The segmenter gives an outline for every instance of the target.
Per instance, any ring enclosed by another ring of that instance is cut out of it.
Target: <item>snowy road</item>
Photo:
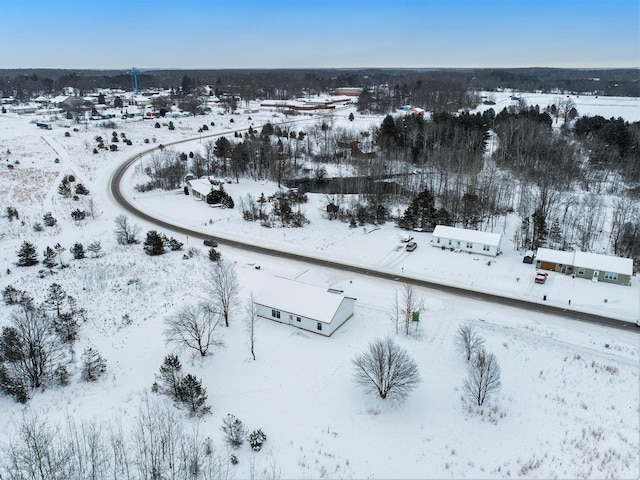
[[[299,254],[230,239],[220,236],[216,236],[216,240],[221,244],[270,256],[274,256],[363,275],[417,286],[446,292],[480,300],[492,302],[526,310],[563,316],[570,319],[584,321],[626,330],[637,331],[638,327],[632,322],[615,319],[595,314],[574,311],[549,305],[541,304],[518,298],[511,298],[485,292],[481,292],[453,285],[449,285],[402,274],[391,273],[362,265],[343,263],[329,259]],[[114,200],[128,212],[148,222],[178,233],[200,239],[208,238],[212,235],[199,231],[186,228],[167,221],[159,219],[139,209],[129,201],[122,193],[120,187],[125,172],[144,155],[161,147],[154,147],[130,158],[121,164],[110,179],[110,190]],[[191,142],[198,138],[177,141],[167,145]],[[210,136],[218,136],[228,134],[224,133]]]

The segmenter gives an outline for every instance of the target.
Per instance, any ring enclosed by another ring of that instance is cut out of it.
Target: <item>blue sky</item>
[[[207,69],[230,68],[325,68],[388,67],[425,68],[456,67],[640,67],[640,8],[637,0],[316,0],[3,0],[0,10],[0,68],[104,68],[108,69],[149,68]]]

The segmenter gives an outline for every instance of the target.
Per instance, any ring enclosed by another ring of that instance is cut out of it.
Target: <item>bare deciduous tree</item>
[[[120,215],[115,218],[115,224],[116,226],[114,232],[117,242],[122,245],[126,245],[135,244],[139,243],[138,235],[141,229],[136,225],[132,225],[129,221],[128,217],[124,215]]]
[[[363,387],[369,393],[376,393],[383,399],[389,397],[399,400],[404,399],[421,381],[416,363],[403,348],[396,344],[391,338],[377,339],[370,343],[368,350],[353,359],[354,369],[354,381]]]
[[[166,320],[167,328],[164,332],[167,344],[172,344],[179,348],[186,347],[193,349],[199,352],[201,356],[206,356],[211,347],[219,347],[224,344],[217,333],[217,329],[220,324],[220,314],[217,310],[213,308],[211,303],[202,302],[196,305],[188,305],[183,308],[173,316]]]
[[[479,405],[483,405],[488,394],[498,391],[501,387],[500,374],[500,368],[494,353],[488,353],[482,348],[474,357],[468,368],[468,377],[464,383],[464,388],[468,395]]]
[[[208,296],[208,301],[212,302],[224,318],[226,327],[229,327],[229,319],[231,314],[239,304],[239,285],[236,272],[233,264],[223,261],[218,262],[212,262],[211,269],[207,281],[205,292]]]
[[[485,342],[483,338],[478,334],[472,326],[468,325],[460,325],[455,338],[455,345],[457,350],[465,355],[467,361],[469,361],[474,354],[480,350],[481,350]]]
[[[257,310],[253,293],[252,293],[247,301],[246,306],[246,330],[249,338],[248,339],[249,344],[251,353],[254,361],[256,360],[255,351],[254,352],[255,342],[255,332],[257,317]]]
[[[424,298],[416,292],[413,286],[409,284],[404,284],[402,297],[401,310],[403,317],[406,335],[410,335],[410,328],[413,321],[413,314],[422,312],[424,309]],[[417,330],[417,323],[416,328]]]

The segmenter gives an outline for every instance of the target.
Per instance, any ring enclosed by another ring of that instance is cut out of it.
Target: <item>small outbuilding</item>
[[[254,300],[257,316],[282,323],[325,336],[329,336],[334,332],[353,315],[355,298],[344,296],[342,291],[321,287],[279,277],[270,277],[262,291],[257,294]]]
[[[500,252],[501,234],[495,233],[478,231],[442,225],[437,225],[432,234],[432,246],[455,251],[463,251],[496,257]]]

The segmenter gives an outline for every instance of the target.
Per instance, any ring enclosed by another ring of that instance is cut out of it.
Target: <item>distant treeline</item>
[[[520,68],[516,69],[310,69],[174,70],[146,70],[139,73],[140,88],[156,88],[171,89],[178,95],[185,95],[198,86],[213,85],[217,91],[241,96],[242,100],[265,99],[285,99],[328,92],[337,87],[357,87],[375,89],[384,86],[396,94],[398,101],[420,105],[422,100],[429,102],[427,92],[447,90],[454,92],[487,90],[491,91],[502,88],[529,91],[580,93],[591,93],[597,95],[640,96],[639,69],[570,69],[548,68]],[[73,87],[85,92],[100,88],[116,88],[130,90],[132,84],[129,70],[0,69],[0,95],[6,97],[14,95],[22,101],[43,93],[55,94],[65,87]],[[466,104],[465,99],[450,95],[446,101],[454,107]]]

